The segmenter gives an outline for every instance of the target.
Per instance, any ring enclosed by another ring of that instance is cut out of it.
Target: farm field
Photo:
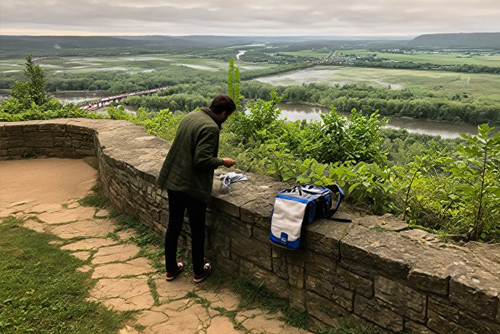
[[[364,84],[378,88],[402,89],[406,88],[438,91],[445,94],[466,93],[476,97],[484,97],[493,100],[500,101],[500,76],[493,74],[481,74],[459,73],[443,71],[427,71],[394,69],[326,66],[318,66],[307,69],[276,75],[258,78],[257,81],[278,85],[297,85],[313,83],[328,83],[332,85]]]
[[[376,54],[377,58],[385,58],[397,61],[410,61],[416,63],[430,63],[440,65],[473,65],[495,67],[500,67],[500,53],[493,54],[491,53],[478,54],[480,53],[438,52],[420,52],[400,54],[401,53],[390,53],[362,50],[345,50],[341,51],[346,55],[349,54],[353,54],[361,56],[367,56]]]
[[[326,50],[322,52],[313,50],[303,50],[303,51],[283,52],[282,53],[284,54],[302,57],[307,57],[320,59],[325,58],[332,52],[330,50]]]
[[[37,62],[48,75],[55,73],[85,73],[99,71],[107,71],[137,73],[146,73],[155,71],[164,70],[170,66],[183,66],[199,70],[210,72],[227,71],[228,62],[221,60],[194,57],[189,55],[178,55],[152,54],[150,55],[116,56],[90,57],[73,57],[47,58]],[[0,61],[0,72],[5,74],[18,72],[21,73],[24,66],[25,59],[6,59]],[[241,61],[236,61],[237,65],[242,69],[255,69],[271,67],[272,65],[260,63],[258,65]]]

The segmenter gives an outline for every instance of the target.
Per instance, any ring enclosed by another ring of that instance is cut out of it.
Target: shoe
[[[203,281],[208,277],[211,272],[212,268],[209,262],[205,263],[202,274],[193,276],[193,280],[195,283],[199,283]]]
[[[167,272],[166,275],[166,280],[169,281],[173,281],[184,269],[184,263],[180,261],[178,263],[177,261],[177,266],[178,266],[176,271],[172,273]]]

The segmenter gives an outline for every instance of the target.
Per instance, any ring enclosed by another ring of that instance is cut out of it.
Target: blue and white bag
[[[304,224],[311,224],[315,219],[322,218],[329,218],[337,211],[344,196],[342,189],[336,185],[328,186],[321,186],[309,184],[289,188],[282,191],[276,195],[271,220],[271,228],[270,239],[271,243],[280,246],[290,249],[298,249],[300,243],[301,231]],[[335,205],[332,209],[332,201],[335,194],[337,196]],[[344,222],[349,220],[340,220]]]

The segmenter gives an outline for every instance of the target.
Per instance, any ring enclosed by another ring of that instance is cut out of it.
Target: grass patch
[[[227,279],[227,275],[221,271],[217,270],[214,270],[210,275],[210,279],[206,281],[206,284],[216,291],[220,291],[221,288],[226,285]]]
[[[165,269],[162,261],[162,257],[164,253],[164,240],[159,234],[153,231],[134,217],[127,215],[121,215],[115,218],[120,227],[115,232],[125,229],[132,228],[137,232],[137,236],[132,236],[130,240],[141,248],[141,250],[137,256],[146,257],[150,260],[153,267],[159,272],[163,272]]]
[[[86,207],[95,207],[101,209],[107,207],[109,203],[109,201],[107,197],[101,194],[95,193],[86,196],[82,199],[78,201],[79,204]]]
[[[162,259],[164,252],[164,241],[162,237],[134,217],[129,215],[121,214],[119,210],[110,205],[109,199],[105,195],[99,182],[90,189],[94,192],[78,201],[81,206],[96,207],[98,212],[102,209],[109,209],[109,214],[105,216],[98,216],[98,218],[111,218],[115,219],[119,226],[116,230],[107,236],[116,241],[120,240],[117,232],[131,228],[138,233],[129,239],[138,246],[142,249],[137,255],[139,257],[145,257],[149,259],[152,265],[159,273],[165,271]]]
[[[79,204],[86,207],[95,207],[98,209],[103,209],[109,206],[110,203],[108,198],[103,193],[101,184],[99,183],[98,183],[95,185],[90,189],[94,192],[93,193],[86,196],[82,199],[78,201]]]
[[[243,326],[241,322],[236,321],[236,315],[239,313],[236,310],[230,311],[222,307],[217,307],[213,309],[216,310],[222,316],[229,318],[233,325],[234,329],[241,331],[245,333],[250,333],[250,331]]]
[[[148,285],[150,289],[151,293],[153,297],[155,306],[159,306],[161,304],[159,298],[157,287],[156,283],[155,282],[152,277],[149,277],[148,280]]]
[[[119,240],[120,242],[120,239],[117,233],[115,232],[110,232],[112,233],[108,233],[107,236],[109,238],[113,239],[113,240],[118,242]]]
[[[137,331],[142,332],[146,329],[146,327],[138,323],[137,322],[134,326],[134,327]]]
[[[95,302],[86,301],[89,289],[94,285],[89,273],[83,273],[75,270],[85,262],[75,258],[55,246],[48,244],[52,240],[56,240],[55,236],[37,233],[21,226],[21,221],[12,217],[1,220],[0,229],[0,246],[2,253],[0,260],[0,333],[116,333],[124,321],[130,319],[130,312],[114,312]]]
[[[302,311],[292,308],[287,300],[282,299],[274,293],[266,289],[263,283],[253,284],[251,280],[247,278],[238,278],[232,282],[232,290],[240,295],[241,299],[238,309],[262,308],[271,312],[282,311],[283,317],[279,319],[283,321],[288,325],[308,330],[318,334],[383,334],[376,329],[369,327],[359,326],[351,322],[347,322],[340,318],[340,327],[310,328],[309,323],[309,315],[306,310]],[[224,310],[217,310],[222,314]],[[224,315],[231,317],[231,314]],[[233,320],[233,324],[237,323]]]
[[[196,292],[192,291],[188,291],[188,292],[185,297],[191,299],[196,303],[207,309],[210,307],[211,303],[210,301],[203,297],[199,296]]]
[[[116,220],[120,227],[118,231],[130,228],[133,228],[138,234],[130,239],[139,246],[145,246],[150,245],[163,246],[163,238],[158,234],[153,231],[147,226],[142,224],[139,220],[132,216],[128,215],[121,215],[116,218]]]
[[[376,54],[378,58],[385,58],[398,61],[410,61],[416,63],[426,63],[442,65],[467,65],[465,64],[483,66],[500,67],[500,55],[494,55],[487,53],[477,54],[473,55],[459,52],[449,52],[431,53],[426,51],[401,54],[399,53],[392,53],[376,52],[365,50],[350,50],[348,51],[344,51],[345,54],[354,54],[364,56]]]
[[[306,311],[300,311],[295,309],[290,306],[289,302],[279,297],[274,293],[266,289],[263,283],[253,284],[249,278],[237,278],[232,284],[232,290],[241,296],[241,300],[238,309],[247,309],[257,307],[263,308],[271,312],[281,311],[284,316],[281,320],[291,326],[308,329],[309,316]]]

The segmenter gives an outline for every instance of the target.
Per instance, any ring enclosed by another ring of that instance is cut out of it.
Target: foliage
[[[260,99],[250,105],[247,112],[240,111],[235,113],[230,119],[228,126],[230,130],[240,136],[239,138],[244,144],[251,140],[259,140],[275,132],[278,127],[279,122],[278,119],[280,113],[280,109],[276,107],[280,100],[280,99],[275,93],[271,93],[271,98],[268,102]]]
[[[45,104],[48,100],[45,90],[45,76],[42,68],[34,63],[32,55],[27,55],[24,71],[27,81],[23,82],[15,81],[11,93],[12,98],[17,99],[22,104],[24,108],[29,108],[32,104],[41,105]]]
[[[132,96],[125,99],[123,103],[131,106],[143,108],[152,111],[157,111],[163,109],[168,109],[189,112],[199,107],[205,106],[210,103],[210,99],[200,94],[194,93],[195,94],[181,93],[175,93],[167,96],[154,95],[152,96]]]
[[[463,135],[464,141],[457,147],[456,151],[451,153],[436,150],[427,155],[416,156],[414,161],[404,168],[402,175],[413,174],[410,194],[408,187],[407,196],[408,205],[405,210],[411,224],[420,225],[433,229],[444,231],[453,236],[468,240],[500,240],[500,225],[498,219],[500,212],[500,134],[492,135],[493,129],[484,124],[478,128],[478,136]]]
[[[230,58],[229,64],[227,84],[227,89],[228,95],[232,98],[236,105],[238,110],[241,108],[240,97],[240,90],[241,92],[240,84],[241,80],[240,79],[240,73],[238,68],[234,66],[234,59]]]
[[[126,120],[130,119],[131,116],[126,112],[124,107],[121,105],[117,106],[119,107],[108,107],[107,110],[108,115],[111,119],[118,120]]]
[[[0,121],[6,121],[10,122],[14,121],[39,120],[57,118],[82,117],[96,118],[101,117],[95,114],[89,114],[72,104],[69,104],[64,106],[56,99],[49,98],[45,91],[45,76],[43,71],[40,66],[35,64],[31,55],[27,55],[24,71],[28,81],[24,82],[15,81],[10,97],[0,103]]]
[[[384,139],[380,128],[384,121],[375,113],[367,117],[353,110],[348,120],[333,111],[323,116],[321,122],[287,122],[280,119],[279,99],[274,92],[269,101],[259,100],[252,104],[247,112],[235,115],[229,127],[230,132],[224,134],[221,151],[237,158],[239,168],[271,175],[281,180],[295,183],[338,184],[347,192],[349,201],[372,212],[402,214],[404,220],[408,217],[411,224],[441,230],[450,235],[462,235],[468,239],[500,240],[500,224],[494,219],[500,214],[499,138],[499,134],[491,138],[492,129],[485,125],[479,127],[479,137],[464,136],[464,140],[443,141],[429,136],[411,136],[405,131],[384,131],[388,136]]]
[[[171,141],[174,139],[177,128],[180,122],[184,116],[184,114],[175,114],[167,109],[163,109],[156,113],[147,112],[141,109],[132,120],[133,123],[139,124],[146,128],[149,132],[164,139]]]
[[[21,222],[9,216],[0,223],[2,257],[0,259],[0,283],[2,287],[0,291],[0,333],[115,333],[128,317],[126,313],[113,312],[98,303],[87,301],[88,291],[93,284],[89,274],[75,270],[84,262],[48,243],[55,238],[47,234],[40,234],[21,227]]]
[[[319,145],[320,149],[317,155],[319,159],[326,162],[345,161],[354,161],[383,162],[386,158],[384,152],[380,152],[380,146],[382,139],[379,131],[382,126],[388,122],[385,120],[379,120],[379,116],[377,110],[368,117],[365,117],[354,109],[352,109],[348,120],[344,118],[335,112],[334,106],[332,104],[330,113],[321,115],[323,123],[318,130],[321,135]]]
[[[11,98],[4,101],[0,105],[0,121],[11,122],[33,120],[42,120],[58,118],[105,118],[101,115],[92,113],[88,113],[80,108],[72,104],[62,105],[57,99],[51,99],[43,105],[39,106],[32,104],[29,109],[25,109],[19,104],[15,98]],[[17,112],[10,112],[14,110]]]
[[[228,73],[227,86],[227,91],[228,95],[232,98],[234,97],[234,69],[235,71],[234,64],[234,59],[230,57]]]
[[[362,161],[383,163],[386,159],[385,153],[380,151],[379,147],[382,141],[382,137],[379,132],[380,128],[387,121],[379,119],[378,113],[374,113],[367,118],[353,109],[348,119],[336,113],[333,105],[330,113],[321,115],[322,121],[318,122],[288,122],[279,119],[281,110],[277,106],[281,99],[275,92],[271,92],[269,101],[258,100],[250,105],[249,110],[245,113],[239,113],[235,115],[229,124],[229,129],[238,136],[238,140],[245,144],[258,146],[267,142],[277,141],[284,144],[284,148],[304,159],[313,158],[325,163],[352,161],[358,162]]]
[[[462,134],[462,137],[468,141],[467,145],[458,147],[458,151],[460,160],[454,162],[454,166],[449,170],[460,185],[457,189],[457,195],[459,198],[461,213],[457,221],[461,226],[468,227],[467,236],[469,240],[476,240],[486,237],[492,229],[500,229],[500,225],[497,220],[500,215],[500,132],[490,138],[493,129],[486,125],[478,126],[478,136],[471,136]]]
[[[333,107],[330,114],[325,115],[320,122],[289,122],[279,119],[280,109],[276,107],[280,98],[272,92],[270,101],[258,100],[250,106],[248,112],[236,114],[229,124],[230,133],[223,136],[222,151],[227,154],[236,156],[239,168],[271,175],[283,181],[303,183],[328,184],[336,183],[348,191],[351,200],[376,212],[398,211],[392,195],[397,190],[392,182],[396,175],[386,165],[386,153],[379,148],[382,138],[378,130],[384,121],[379,120],[376,113],[367,118],[354,110],[349,119],[337,114]]]

